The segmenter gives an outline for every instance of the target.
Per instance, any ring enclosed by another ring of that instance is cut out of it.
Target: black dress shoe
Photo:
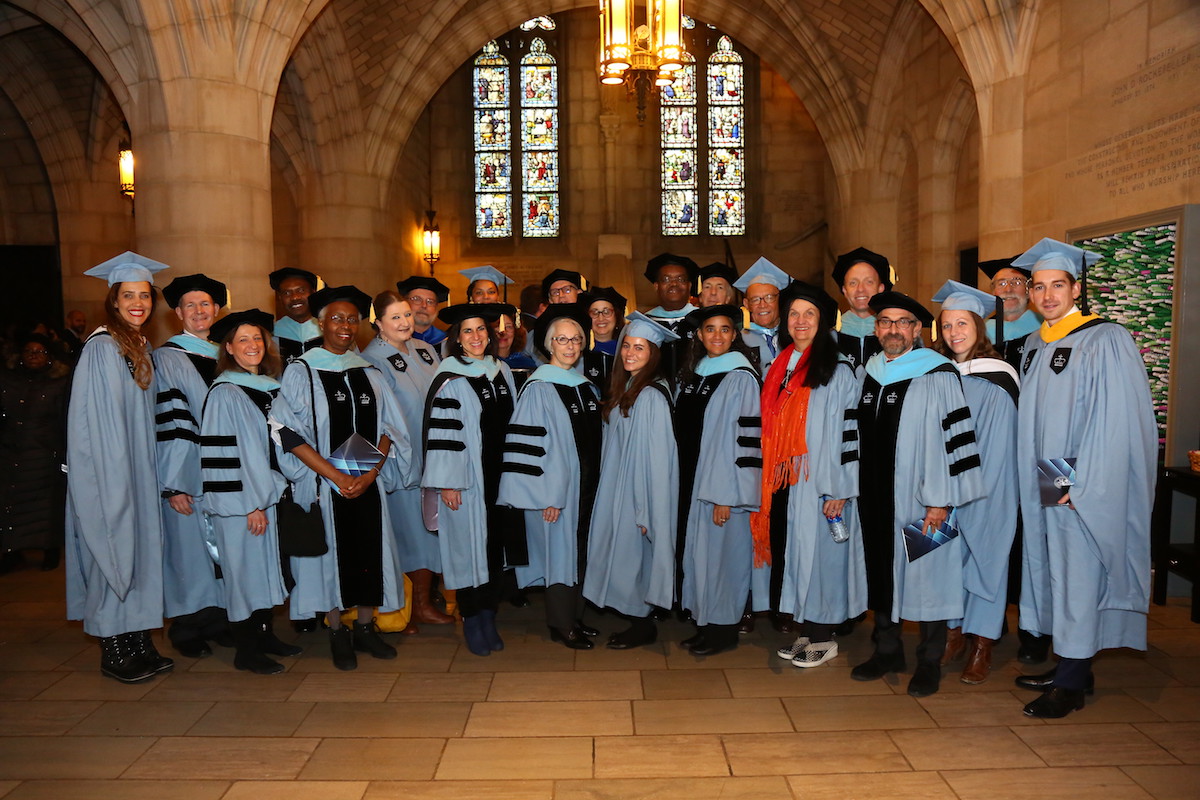
[[[623,650],[653,644],[657,639],[657,629],[653,627],[639,627],[629,629],[611,635],[607,643],[608,649]]]
[[[1085,703],[1085,691],[1068,689],[1061,687],[1054,687],[1025,706],[1023,711],[1026,716],[1047,719],[1054,719],[1063,718],[1073,711],[1081,710]]]
[[[907,689],[909,695],[917,698],[926,697],[936,693],[940,686],[940,668],[937,663],[921,662],[916,668]]]
[[[318,626],[317,621],[314,617],[309,619],[295,620],[292,623],[293,628],[296,633],[308,633],[315,632]]]
[[[788,614],[777,613],[771,615],[771,621],[772,625],[777,632],[786,633],[798,632],[801,625],[797,624],[792,615]]]
[[[755,622],[755,614],[747,612],[741,618],[737,626],[738,633],[743,634],[748,634],[754,632]]]
[[[561,633],[558,629],[551,627],[550,632],[551,640],[563,644],[570,649],[579,650],[588,650],[593,649],[594,643],[585,633],[577,628],[572,629],[566,633]]]
[[[670,616],[669,610],[658,607],[654,607],[650,615],[650,617],[653,621],[658,622],[666,621]]]
[[[690,651],[697,647],[701,647],[704,646],[704,636],[703,632],[697,632],[696,634],[680,642],[681,647]]]
[[[891,672],[903,672],[906,668],[906,662],[903,653],[884,655],[876,652],[865,662],[853,668],[851,672],[852,679],[859,681],[869,681],[878,679]]]
[[[525,608],[530,606],[530,601],[524,592],[518,592],[509,597],[509,602],[513,607],[520,608]]]
[[[707,641],[703,641],[697,646],[691,648],[692,654],[698,656],[708,656],[736,649],[737,643],[736,639],[731,642],[725,642],[711,643]]]
[[[600,634],[600,630],[585,624],[581,621],[577,621],[575,626],[578,631],[589,637],[595,637]]]
[[[1015,680],[1015,685],[1021,688],[1037,691],[1047,692],[1054,688],[1054,680],[1057,671],[1056,667],[1044,673],[1033,675],[1020,675]],[[1087,685],[1082,691],[1089,695],[1094,694],[1094,675],[1089,674]]]

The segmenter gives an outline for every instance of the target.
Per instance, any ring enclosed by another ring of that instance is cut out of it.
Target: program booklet
[[[1067,494],[1076,481],[1075,458],[1037,459],[1039,491],[1041,505],[1046,506],[1058,505],[1060,500]]]
[[[358,433],[354,433],[329,455],[328,460],[335,468],[344,473],[356,477],[365,473],[378,464],[383,457],[383,453]],[[331,481],[325,479],[334,490],[338,492],[337,486]]]
[[[955,510],[952,509],[945,522],[935,531],[931,534],[923,533],[924,519],[919,519],[910,523],[904,527],[903,531],[907,560],[911,562],[931,552],[960,535]]]

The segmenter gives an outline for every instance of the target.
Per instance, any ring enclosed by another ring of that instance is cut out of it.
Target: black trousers
[[[916,650],[916,661],[939,665],[946,646],[948,627],[947,621],[920,622],[920,638]],[[890,619],[876,613],[874,630],[872,636],[877,652],[883,655],[903,654],[902,631],[902,622],[894,622]]]
[[[570,586],[559,583],[546,587],[544,597],[546,620],[548,626],[556,629],[565,634],[574,628],[577,623],[581,618],[583,609],[583,601],[580,584]]]

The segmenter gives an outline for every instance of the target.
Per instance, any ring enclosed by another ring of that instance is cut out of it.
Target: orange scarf
[[[763,385],[761,401],[762,431],[762,500],[760,510],[751,514],[751,529],[754,546],[754,567],[760,567],[771,564],[770,541],[770,516],[773,494],[785,486],[794,486],[802,474],[808,480],[808,454],[805,432],[811,388],[802,384],[807,374],[811,348],[802,354],[786,384],[783,380],[795,345],[789,345],[776,358],[769,370]]]

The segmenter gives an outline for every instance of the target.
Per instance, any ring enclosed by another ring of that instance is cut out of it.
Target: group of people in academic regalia
[[[1144,368],[1128,332],[1075,306],[1091,254],[1048,238],[1017,258],[986,264],[994,295],[951,280],[934,296],[941,314],[893,288],[896,277],[886,257],[860,247],[838,258],[833,273],[850,309],[762,258],[745,272],[664,252],[646,265],[659,304],[643,315],[613,288],[591,287],[579,272],[555,269],[515,307],[506,303],[510,279],[492,266],[469,269],[466,301],[448,306],[449,289],[432,277],[413,276],[372,298],[353,286],[324,286],[312,272],[288,267],[270,274],[282,318],[254,309],[218,315],[229,299],[223,283],[201,274],[176,278],[162,292],[184,329],[152,352],[140,330],[155,309],[154,273],[166,266],[129,252],[88,271],[108,281],[107,321],[84,346],[69,412],[68,593],[70,614],[100,639],[103,674],[132,683],[172,668],[149,634],[170,617],[169,641],[185,657],[204,657],[214,644],[234,647],[236,668],[271,675],[301,649],[274,635],[274,609],[286,602],[297,631],[327,625],[334,666],[354,670],[359,653],[395,658],[377,623],[383,615],[408,607],[408,628],[457,621],[433,600],[438,582],[461,616],[466,649],[481,657],[505,648],[496,620],[501,601],[515,590],[543,588],[548,637],[571,649],[592,650],[599,631],[584,620],[587,603],[623,620],[605,644],[618,651],[655,643],[662,617],[673,608],[696,627],[680,645],[699,657],[734,649],[762,611],[792,639],[777,654],[801,669],[827,664],[867,610],[873,611],[873,655],[850,671],[856,681],[907,670],[902,622],[920,629],[909,693],[920,698],[938,691],[944,666],[964,655],[963,683],[986,681],[1009,602],[1020,603],[1021,661],[1044,662],[1052,645],[1060,661],[1048,673],[1018,677],[1017,685],[1042,692],[1024,712],[1054,718],[1077,710],[1092,687],[1091,659],[1101,648],[1145,645],[1149,517],[1156,439]],[[360,350],[359,332],[369,320],[376,336]]]

